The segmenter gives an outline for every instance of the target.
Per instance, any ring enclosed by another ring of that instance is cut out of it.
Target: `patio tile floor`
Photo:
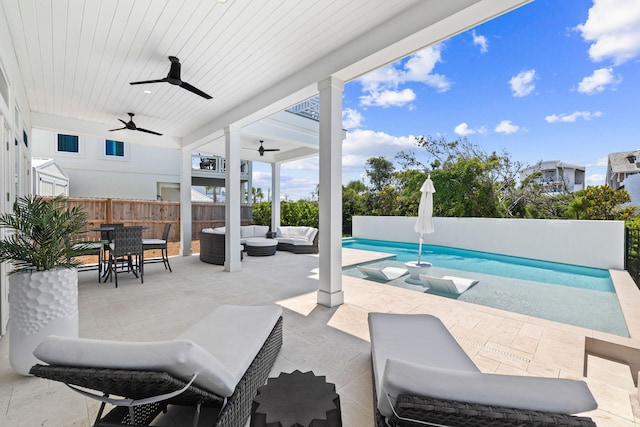
[[[345,304],[334,308],[316,305],[318,256],[279,252],[274,257],[245,257],[242,272],[226,273],[222,267],[199,262],[198,256],[171,258],[173,273],[166,272],[160,263],[145,267],[145,283],[123,275],[117,290],[112,283],[101,284],[95,283],[95,272],[80,272],[80,336],[95,338],[131,340],[152,340],[171,339],[221,304],[239,304],[248,305],[276,303],[284,307],[284,345],[271,373],[312,370],[335,384],[341,399],[343,424],[350,427],[373,426],[373,418],[367,314],[372,311],[407,313],[430,313],[440,317],[482,371],[508,374],[582,378],[584,358],[584,340],[592,331],[355,278],[343,275]],[[76,394],[61,384],[15,374],[10,367],[8,359],[8,335],[0,340],[0,426],[90,426],[99,405]],[[600,426],[640,426],[637,392],[626,366],[590,356],[587,381],[599,404],[599,409],[588,413]],[[343,253],[343,265],[366,261],[382,255],[346,249]],[[191,425],[189,415],[176,410],[163,417],[163,425]]]

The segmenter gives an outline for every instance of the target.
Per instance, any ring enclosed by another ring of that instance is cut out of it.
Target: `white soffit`
[[[0,22],[8,27],[35,127],[80,132],[96,136],[170,148],[194,147],[217,139],[225,126],[234,125],[244,127],[317,93],[316,83],[334,74],[347,81],[524,4],[530,0],[351,0],[347,1],[251,0],[230,0],[224,4],[211,0],[146,0],[126,1],[104,0],[1,0]],[[164,78],[171,67],[167,56],[178,56],[182,65],[182,79],[215,97],[209,100],[167,83],[132,86],[128,82]],[[127,112],[134,112],[137,126],[163,133],[163,138],[131,131],[106,132],[121,125],[118,119],[128,120]]]

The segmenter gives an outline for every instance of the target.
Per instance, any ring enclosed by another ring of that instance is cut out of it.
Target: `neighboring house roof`
[[[610,153],[608,156],[608,161],[610,169],[613,173],[625,173],[634,172],[632,173],[640,172],[640,168],[638,166],[638,161],[640,161],[640,153],[639,149],[634,151],[629,151],[614,153]]]
[[[205,195],[193,188],[191,190],[191,201],[194,202],[213,202],[213,200],[209,197]]]
[[[55,162],[55,159],[47,158],[32,158],[32,168],[40,173],[48,175],[53,177],[57,177],[66,180],[70,179],[63,168]]]

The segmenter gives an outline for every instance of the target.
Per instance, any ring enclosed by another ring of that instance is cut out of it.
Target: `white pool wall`
[[[624,270],[624,221],[552,220],[487,218],[454,218],[434,217],[435,233],[424,235],[424,243],[549,261],[600,268]],[[416,217],[354,216],[352,236],[358,238],[401,242],[418,243],[418,235],[414,230]]]

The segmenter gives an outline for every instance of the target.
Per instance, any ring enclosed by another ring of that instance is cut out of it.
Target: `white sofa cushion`
[[[436,368],[395,359],[387,359],[382,381],[382,393],[378,397],[378,407],[381,413],[386,416],[392,415],[386,393],[390,395],[393,405],[400,394],[406,394],[471,403],[564,414],[574,414],[596,409],[597,404],[585,382],[567,379],[504,375]]]
[[[313,227],[301,226],[282,226],[277,228],[276,237],[279,243],[291,244],[292,245],[308,246],[313,245],[313,241],[318,231],[319,230]]]
[[[233,377],[236,384],[242,377],[266,340],[282,313],[282,308],[278,305],[252,306],[244,306],[224,305],[217,308],[201,321],[191,327],[177,338],[192,340],[208,351],[226,367]]]
[[[215,356],[192,341],[184,339],[152,342],[132,342],[49,336],[34,350],[34,355],[43,362],[54,365],[85,367],[102,367],[118,369],[164,371],[179,378],[189,381],[194,374],[198,374],[194,384],[222,396],[231,396],[238,382],[235,377]]]

